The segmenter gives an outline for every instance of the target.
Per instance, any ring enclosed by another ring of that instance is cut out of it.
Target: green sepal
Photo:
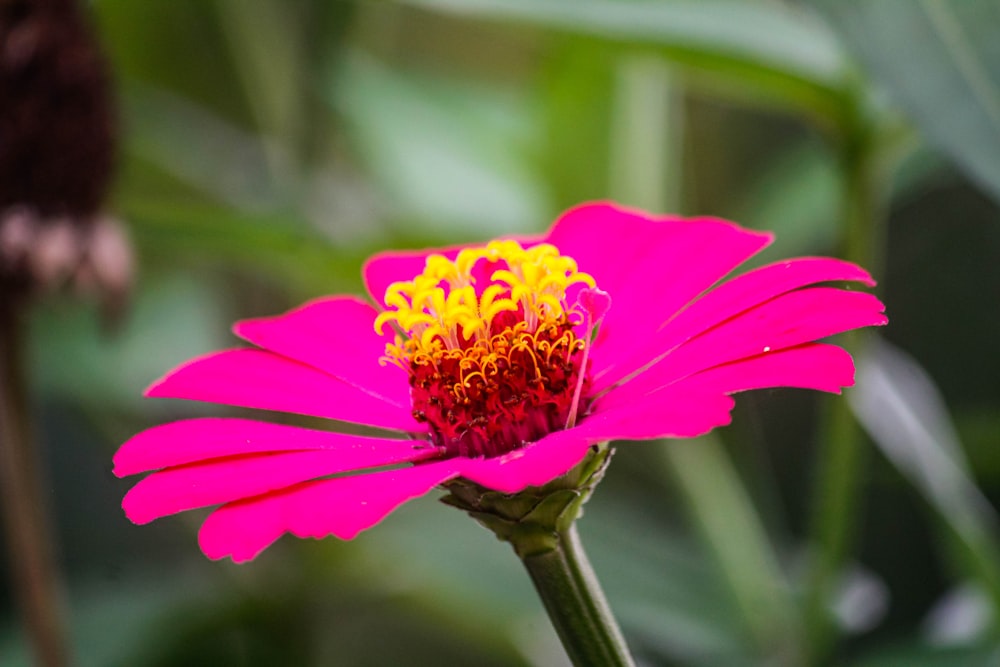
[[[515,494],[504,494],[460,478],[444,484],[450,493],[441,499],[444,503],[463,510],[496,535],[498,539],[511,543],[519,557],[523,558],[549,552],[558,548],[560,537],[582,513],[582,508],[603,476],[613,451],[606,443],[594,446],[584,459],[567,473],[540,487],[529,487]]]

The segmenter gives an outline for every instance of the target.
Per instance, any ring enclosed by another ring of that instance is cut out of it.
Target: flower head
[[[195,507],[218,506],[201,527],[200,544],[208,557],[249,560],[284,533],[320,538],[331,534],[349,540],[406,501],[459,478],[507,495],[546,484],[579,464],[594,445],[610,440],[695,436],[729,423],[733,392],[786,385],[835,392],[854,383],[852,358],[839,347],[814,341],[849,329],[886,323],[882,304],[870,294],[816,284],[843,280],[873,285],[870,275],[854,264],[827,258],[799,258],[765,266],[720,283],[727,274],[770,242],[771,236],[716,219],[657,218],[610,204],[585,204],[564,214],[544,237],[433,251],[386,253],[371,258],[363,271],[375,307],[359,299],[337,296],[316,300],[279,317],[238,322],[234,332],[257,347],[216,352],[183,365],[152,385],[146,394],[310,415],[396,431],[396,437],[368,437],[240,419],[192,419],[151,428],[125,443],[114,459],[118,476],[154,471],[131,490],[122,505],[137,524]]]
[[[508,240],[461,250],[453,261],[441,255],[429,255],[424,271],[411,280],[390,284],[384,297],[386,308],[375,320],[375,330],[380,333],[387,322],[394,322],[402,333],[387,348],[386,358],[408,372],[414,417],[429,426],[431,441],[453,456],[497,456],[519,448],[567,425],[574,402],[578,403],[586,378],[583,362],[589,341],[574,330],[581,322],[567,303],[567,290],[578,283],[594,288],[594,278],[578,271],[576,262],[548,243],[524,249],[518,241]]]

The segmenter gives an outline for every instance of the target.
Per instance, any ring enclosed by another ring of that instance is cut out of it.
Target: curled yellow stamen
[[[566,289],[579,282],[593,288],[595,282],[589,274],[579,272],[575,261],[559,254],[558,249],[548,243],[525,248],[515,240],[492,241],[483,247],[463,249],[453,261],[442,255],[430,255],[421,274],[410,281],[394,282],[388,286],[384,299],[386,309],[375,318],[374,329],[381,335],[389,324],[408,337],[406,341],[388,345],[386,355],[398,359],[413,358],[417,352],[441,349],[463,349],[477,341],[489,341],[496,333],[495,320],[503,313],[520,313],[525,331],[534,332],[570,312],[566,302]],[[493,270],[487,285],[476,287],[476,270],[482,261]]]

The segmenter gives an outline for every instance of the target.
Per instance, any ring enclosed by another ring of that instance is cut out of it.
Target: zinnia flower
[[[125,443],[114,458],[118,476],[154,471],[129,491],[122,506],[136,524],[198,507],[218,506],[200,527],[199,542],[207,557],[248,561],[286,532],[302,537],[351,539],[408,500],[457,478],[507,495],[547,483],[578,465],[594,445],[614,439],[690,438],[729,423],[736,391],[784,386],[836,392],[853,383],[854,365],[845,350],[816,340],[858,327],[886,324],[883,305],[870,294],[816,284],[839,280],[874,284],[868,273],[853,264],[829,258],[799,258],[765,266],[720,283],[733,269],[769,244],[773,237],[713,218],[657,218],[603,202],[570,209],[541,237],[435,250],[382,253],[365,264],[364,281],[375,305],[346,295],[318,299],[280,316],[239,322],[234,333],[257,347],[220,351],[188,362],[154,383],[146,394],[316,416],[394,431],[396,437],[371,437],[235,418],[190,419],[148,429]]]

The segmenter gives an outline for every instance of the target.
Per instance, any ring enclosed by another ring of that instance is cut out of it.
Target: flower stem
[[[605,444],[594,446],[585,458],[571,470],[541,487],[530,487],[510,496],[460,478],[445,484],[450,493],[441,500],[466,512],[503,541],[508,542],[524,564],[570,659],[576,667],[628,667],[634,665],[623,638],[581,544],[575,525],[584,504],[602,478],[613,450]]]
[[[821,664],[832,650],[836,637],[836,629],[829,610],[838,579],[855,540],[868,453],[863,432],[845,400],[838,400],[829,407],[819,455],[819,479],[813,504],[811,541],[818,551],[808,575],[805,605],[805,622],[811,657],[809,664]],[[840,148],[840,168],[844,181],[842,254],[847,259],[867,267],[877,276],[881,266],[888,165],[884,163],[872,128],[862,122],[850,132]],[[845,348],[856,356],[864,340],[858,332],[847,332],[841,339]]]
[[[0,283],[0,504],[9,552],[12,581],[20,603],[24,620],[35,655],[36,664],[42,667],[59,667],[69,662],[59,601],[59,592],[48,526],[40,494],[36,457],[30,438],[24,376],[21,364],[23,355],[20,317],[23,303]]]
[[[524,556],[522,560],[543,602],[547,612],[573,664],[577,667],[609,667],[634,665],[621,632],[613,616],[584,551],[574,524],[559,534],[554,549],[542,553]]]
[[[817,549],[807,580],[807,590],[805,598],[805,617],[807,637],[811,656],[810,664],[821,664],[831,650],[836,638],[836,627],[829,611],[839,576],[855,539],[855,529],[860,508],[860,493],[867,460],[862,434],[845,400],[829,405],[821,451],[820,479],[817,488],[814,509],[814,544]]]

